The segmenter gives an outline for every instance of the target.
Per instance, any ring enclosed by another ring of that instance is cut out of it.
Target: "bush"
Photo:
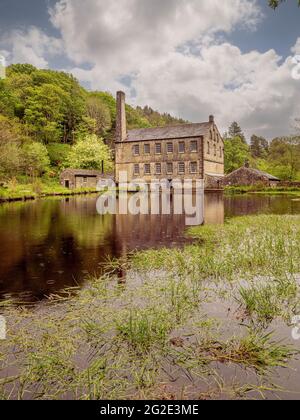
[[[41,176],[46,172],[50,165],[50,161],[47,149],[44,145],[40,143],[35,142],[29,143],[24,145],[22,149],[22,156],[23,164],[22,162],[23,169],[25,174],[31,176]]]
[[[71,146],[67,144],[53,143],[48,145],[47,146],[47,150],[49,155],[51,166],[57,166],[59,167],[64,163],[68,156],[70,152],[71,148]]]
[[[108,146],[105,145],[102,139],[100,139],[95,135],[90,135],[79,141],[71,148],[71,151],[67,159],[64,166],[76,169],[88,169],[101,170],[102,166],[102,162],[104,162],[104,168],[106,172],[112,171],[113,167],[112,155]]]

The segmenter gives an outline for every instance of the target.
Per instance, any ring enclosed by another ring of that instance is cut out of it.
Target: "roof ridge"
[[[129,130],[128,131],[128,132],[142,130],[162,129],[168,128],[179,127],[184,127],[198,125],[203,125],[207,124],[208,125],[213,124],[208,121],[206,122],[190,123],[178,124],[174,124],[162,126],[151,127],[137,128]]]

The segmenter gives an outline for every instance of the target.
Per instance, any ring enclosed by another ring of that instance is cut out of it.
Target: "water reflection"
[[[63,288],[82,284],[88,273],[100,273],[102,264],[107,258],[124,256],[132,250],[166,246],[171,247],[186,243],[189,239],[185,237],[186,219],[184,215],[99,215],[96,210],[97,196],[65,199],[50,199],[33,202],[0,205],[0,237],[1,241],[0,260],[0,298],[4,299],[8,295],[20,295],[22,299],[28,298],[28,293],[35,299],[41,299],[46,295],[57,292]],[[292,201],[293,197],[247,196],[233,197],[225,197],[221,194],[206,194],[205,198],[204,213],[205,223],[223,224],[225,217],[259,213],[293,214],[300,213],[300,202]]]

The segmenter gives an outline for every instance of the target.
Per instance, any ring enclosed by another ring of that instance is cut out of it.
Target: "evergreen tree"
[[[241,142],[246,143],[246,139],[244,134],[241,128],[237,122],[233,122],[229,128],[228,133],[228,137],[233,139],[234,138],[238,137],[243,141]]]
[[[254,135],[252,135],[250,143],[250,148],[252,157],[255,158],[266,158],[268,153],[269,147],[268,141],[265,138]]]

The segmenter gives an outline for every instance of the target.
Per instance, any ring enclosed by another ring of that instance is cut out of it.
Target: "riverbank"
[[[0,203],[8,202],[21,201],[34,200],[38,198],[48,197],[55,196],[70,196],[82,194],[96,193],[97,191],[94,189],[88,188],[84,188],[71,190],[61,186],[57,180],[39,179],[34,182],[24,182],[20,183],[16,182],[10,182],[5,186],[0,186]]]
[[[222,226],[207,225],[188,231],[196,242],[181,249],[164,249],[139,252],[121,260],[112,260],[106,267],[107,274],[99,278],[91,278],[84,289],[69,289],[59,296],[52,296],[42,304],[34,307],[22,306],[16,307],[8,302],[2,302],[0,311],[7,321],[7,339],[0,343],[0,397],[4,399],[126,399],[188,399],[215,399],[288,398],[298,395],[300,389],[292,388],[300,382],[296,367],[299,343],[292,340],[292,317],[299,314],[300,232],[300,216],[267,216],[234,218]]]
[[[300,188],[298,187],[286,187],[268,188],[253,186],[242,186],[238,187],[225,187],[224,192],[229,195],[242,194],[258,194],[279,195],[286,195],[288,194],[293,195],[300,196]]]

